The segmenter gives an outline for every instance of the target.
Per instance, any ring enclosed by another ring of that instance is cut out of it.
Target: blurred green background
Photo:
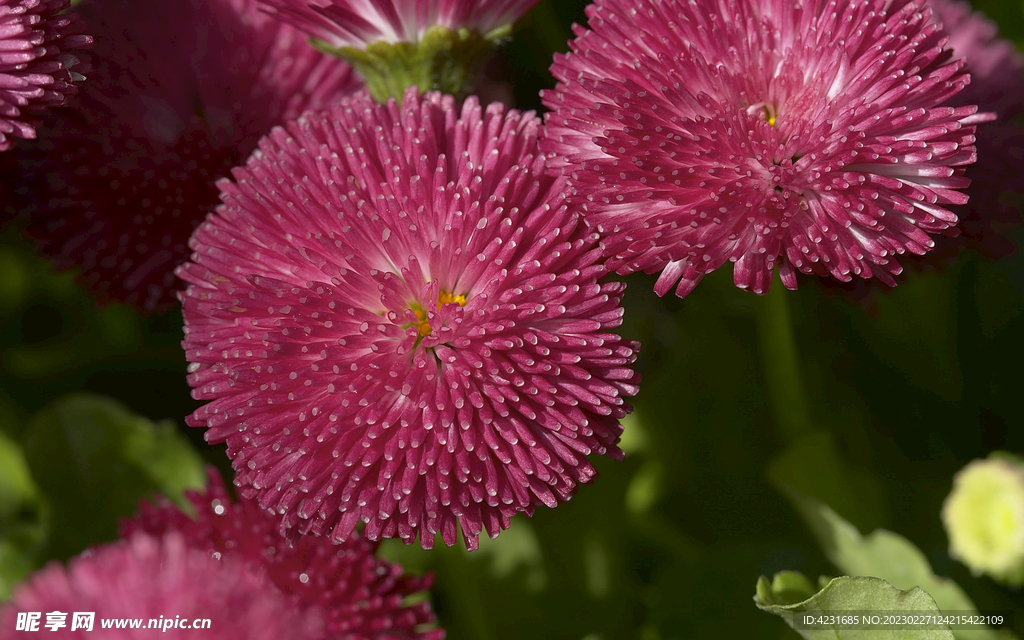
[[[897,288],[856,299],[809,279],[794,293],[776,286],[765,298],[738,291],[726,269],[709,276],[685,301],[653,295],[653,277],[629,277],[623,333],[644,343],[639,366],[645,378],[624,435],[625,462],[595,461],[601,477],[556,510],[541,508],[531,520],[521,516],[495,541],[483,540],[479,552],[442,548],[430,552],[389,542],[382,549],[412,570],[437,572],[434,606],[451,640],[570,639],[796,638],[779,618],[757,610],[752,600],[756,578],[790,568],[815,578],[843,573],[827,561],[810,529],[776,486],[785,483],[822,499],[865,534],[879,527],[900,533],[922,550],[937,574],[951,576],[982,609],[1015,609],[1024,625],[1024,594],[972,575],[950,557],[938,513],[957,469],[995,449],[1024,452],[1020,397],[1024,381],[1024,259],[1019,255],[995,263],[966,252],[939,273],[908,270]],[[10,587],[3,582],[55,557],[63,559],[115,534],[115,518],[130,513],[137,495],[157,489],[175,491],[202,478],[174,462],[182,439],[190,440],[205,460],[229,471],[222,447],[210,447],[182,419],[196,407],[186,383],[179,311],[144,320],[120,305],[98,309],[70,274],[54,275],[7,224],[0,236],[0,430],[0,596]],[[510,81],[518,106],[539,109],[538,90],[554,84],[546,70],[554,50],[564,50],[571,22],[584,22],[581,0],[546,0],[533,10],[493,68]],[[124,405],[113,418],[68,417],[58,408],[38,413],[60,397],[79,390],[109,396]],[[990,0],[975,5],[998,21],[1004,36],[1024,42],[1024,4]],[[97,441],[61,444],[60,430],[81,419],[109,425]],[[102,492],[103,502],[88,502],[89,492]]]

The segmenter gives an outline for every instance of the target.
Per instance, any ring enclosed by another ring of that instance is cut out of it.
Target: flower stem
[[[490,620],[487,616],[481,588],[474,572],[474,567],[470,566],[469,552],[459,548],[445,548],[438,555],[440,562],[437,572],[438,580],[443,582],[444,589],[453,596],[450,604],[454,611],[453,619],[461,620],[468,635],[476,640],[492,640],[494,636]]]
[[[776,426],[785,440],[792,443],[813,429],[791,318],[787,297],[792,294],[777,282],[764,297],[756,301],[755,318],[763,376],[769,406]]]

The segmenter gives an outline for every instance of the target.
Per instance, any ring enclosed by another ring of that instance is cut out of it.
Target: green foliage
[[[820,430],[806,435],[773,460],[768,469],[769,480],[786,495],[810,529],[828,560],[844,574],[881,578],[900,590],[922,587],[944,611],[978,611],[976,605],[963,589],[951,579],[936,575],[924,553],[903,536],[881,528],[864,537],[856,526],[837,514],[829,504],[846,513],[852,513],[862,523],[877,523],[886,499],[877,476],[849,466],[839,454],[834,436]],[[1014,638],[1008,631],[982,630],[953,630],[958,639],[992,640]]]
[[[55,402],[32,417],[24,437],[25,457],[33,476],[53,509],[53,519],[47,549],[47,556],[63,559],[79,552],[89,545],[113,539],[116,535],[117,519],[133,514],[140,499],[159,492],[181,503],[183,490],[206,484],[202,461],[189,444],[177,432],[172,421],[154,423],[131,412],[115,400],[90,394],[72,394]]]
[[[0,602],[10,596],[11,587],[39,564],[49,529],[49,511],[38,488],[32,478],[20,446],[0,431]]]
[[[816,589],[811,581],[801,573],[793,571],[785,571],[775,574],[770,582],[764,575],[759,578],[756,587],[755,603],[761,608],[766,610],[770,607],[787,607],[806,601],[814,596]]]
[[[762,576],[757,583],[754,601],[760,609],[780,616],[807,640],[951,640],[955,637],[947,628],[915,630],[900,628],[851,629],[851,625],[840,624],[809,628],[796,624],[797,616],[842,616],[846,612],[880,611],[923,615],[940,613],[934,599],[920,587],[904,590],[897,589],[884,580],[870,577],[840,577],[831,580],[816,594],[809,580],[799,574],[785,572],[776,575],[772,581]]]
[[[907,539],[891,531],[877,530],[865,536],[826,505],[791,490],[789,494],[819,541],[827,557],[841,572],[855,576],[869,576],[881,578],[897,588],[908,589],[918,586],[928,593],[942,611],[975,612],[979,609],[958,584],[948,578],[937,576],[923,553]],[[958,639],[993,640],[1015,638],[1011,633],[986,630],[955,631]]]

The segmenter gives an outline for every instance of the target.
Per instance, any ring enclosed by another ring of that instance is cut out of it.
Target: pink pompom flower
[[[982,13],[972,10],[970,4],[961,0],[927,0],[927,5],[934,11],[934,18],[943,28],[949,37],[947,46],[952,49],[954,56],[966,58],[967,71],[971,73],[971,83],[949,102],[958,105],[976,104],[988,111],[995,112],[1001,119],[1024,114],[1024,58],[1012,42],[999,36],[997,25]]]
[[[323,115],[308,115],[266,137],[246,165],[233,171],[234,181],[220,182],[223,204],[192,236],[193,257],[177,271],[189,284],[183,296],[186,352],[194,398],[211,401],[189,416],[189,425],[208,427],[208,442],[226,441],[242,492],[282,515],[282,528],[346,539],[361,519],[366,538],[396,537],[430,547],[437,532],[452,546],[460,524],[468,548],[475,548],[482,529],[495,537],[517,512],[532,513],[535,505],[556,506],[595,475],[588,454],[623,455],[616,443],[640,376],[631,369],[639,346],[612,332],[621,324],[623,283],[600,281],[607,274],[594,235],[564,202],[565,180],[544,175],[544,158],[538,149],[539,118],[494,104],[484,109],[471,96],[459,110],[453,97],[409,90],[401,104],[378,105],[362,94]]]
[[[66,567],[54,562],[31,576],[16,589],[12,599],[0,611],[0,638],[24,638],[34,630],[46,637],[56,630],[59,638],[121,640],[140,640],[144,638],[191,639],[205,635],[225,640],[317,640],[324,637],[322,623],[314,611],[300,612],[262,576],[249,570],[242,561],[229,558],[218,560],[205,551],[189,547],[180,535],[172,534],[162,538],[140,535],[90,550],[70,560]],[[42,614],[36,621],[37,628],[18,630],[18,616],[34,612]],[[94,614],[91,627],[74,612]],[[50,614],[65,614],[52,616],[56,627],[46,627]],[[137,621],[140,628],[130,628]]]
[[[29,231],[45,254],[55,259],[60,268],[77,267],[101,300],[119,300],[156,312],[173,305],[174,268],[188,257],[187,237],[217,202],[214,180],[249,156],[261,134],[308,109],[322,109],[358,88],[349,65],[313,50],[299,33],[260,12],[254,0],[182,0],[174,2],[141,2],[126,0],[90,0],[77,7],[96,40],[94,69],[73,106],[47,118],[47,134],[21,154],[21,197],[28,200]]]
[[[600,232],[609,265],[619,273],[661,272],[654,291],[686,296],[706,274],[732,261],[735,285],[760,293],[767,292],[776,265],[786,288],[797,287],[797,272],[827,274],[844,281],[874,277],[892,285],[901,268],[895,257],[904,253],[923,254],[935,245],[931,235],[948,231],[958,220],[948,207],[966,203],[964,167],[975,161],[974,123],[985,119],[974,106],[942,106],[968,84],[962,61],[951,58],[943,32],[920,2],[813,0],[801,3],[778,0],[599,0],[588,8],[589,29],[578,27],[569,54],[556,56],[552,69],[559,85],[542,95],[549,112],[543,148],[556,154],[551,169],[567,174],[590,223]]]
[[[1024,58],[1011,41],[999,37],[997,27],[984,14],[971,10],[970,5],[959,0],[928,0],[938,20],[950,38],[948,45],[956,56],[965,58],[966,69],[971,75],[971,83],[947,104],[954,106],[977,104],[981,110],[997,114],[996,121],[979,126],[977,136],[978,162],[967,169],[966,174],[973,182],[967,192],[971,199],[966,205],[952,209],[961,217],[960,227],[968,245],[991,257],[999,257],[1012,252],[1013,248],[1006,236],[1009,227],[1019,223],[1024,202],[1024,186],[1021,179],[1021,168],[1024,164],[1024,83]],[[963,243],[951,243],[951,248]]]
[[[440,26],[453,31],[464,29],[486,36],[509,27],[539,0],[260,0],[275,14],[330,46],[337,49],[348,47],[363,48],[372,43],[418,42],[431,27]]]
[[[205,490],[189,492],[187,496],[196,514],[192,518],[164,498],[155,504],[142,503],[138,515],[122,522],[121,535],[126,538],[141,532],[158,537],[173,532],[181,534],[188,545],[218,557],[241,559],[256,573],[264,572],[274,586],[289,598],[297,609],[324,617],[326,637],[349,640],[442,640],[446,634],[435,626],[435,618],[427,602],[404,605],[404,599],[429,588],[432,577],[420,578],[405,574],[401,566],[375,557],[378,545],[354,533],[341,545],[334,545],[326,537],[304,536],[290,544],[279,534],[277,515],[260,508],[254,500],[244,499],[237,502],[230,497],[219,474],[211,468],[208,473],[210,481]]]
[[[82,25],[73,14],[62,13],[69,5],[69,0],[0,0],[0,151],[6,151],[15,144],[11,137],[31,139],[36,137],[36,123],[31,113],[45,108],[64,105],[68,97],[77,91],[76,82],[84,79],[80,72],[85,71],[78,57],[79,51],[89,46],[93,38],[81,33]]]

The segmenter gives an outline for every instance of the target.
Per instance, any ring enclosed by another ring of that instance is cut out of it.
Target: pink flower
[[[977,104],[979,108],[998,115],[997,121],[979,126],[977,135],[978,163],[968,168],[966,174],[973,182],[967,192],[970,198],[968,205],[952,209],[961,217],[961,226],[967,244],[992,257],[1007,255],[1014,249],[1005,234],[1011,224],[1019,223],[1024,196],[1024,187],[1021,183],[1021,168],[1024,164],[1024,130],[1020,118],[1024,112],[1024,59],[1011,41],[998,37],[997,27],[981,13],[972,11],[967,3],[956,0],[929,0],[936,17],[950,37],[949,44],[955,56],[965,58],[967,71],[971,74],[971,84],[947,104],[954,106]],[[963,243],[946,243],[952,249]]]
[[[948,47],[952,49],[954,56],[966,58],[967,68],[971,75],[971,84],[949,102],[958,105],[976,104],[996,113],[1001,118],[1007,118],[1024,113],[1024,59],[1012,42],[998,36],[998,27],[982,13],[973,11],[968,3],[960,0],[928,0],[927,4],[934,12],[934,19],[941,24],[949,37]]]
[[[350,93],[356,84],[349,66],[313,50],[298,33],[258,11],[253,0],[182,0],[174,3],[121,0],[91,0],[77,7],[96,38],[96,67],[73,107],[48,117],[48,133],[23,156],[22,169],[29,181],[21,193],[29,199],[30,233],[61,268],[81,267],[85,281],[104,299],[121,300],[154,312],[173,305],[174,267],[188,257],[187,237],[217,201],[214,180],[247,156],[269,128],[308,109],[319,109]]]
[[[452,30],[466,29],[485,36],[500,29],[510,26],[536,4],[539,0],[259,0],[286,21],[335,48],[348,47],[362,48],[374,42],[418,42],[430,27],[439,26]]]
[[[28,112],[65,104],[68,97],[78,91],[75,82],[84,79],[77,71],[85,71],[75,53],[91,44],[92,37],[80,34],[82,25],[73,15],[61,13],[69,6],[69,0],[0,0],[0,151],[6,151],[14,145],[13,137],[31,139],[36,137],[35,121]]]
[[[235,558],[245,561],[252,571],[266,574],[272,584],[289,598],[296,609],[324,615],[327,637],[354,640],[415,638],[421,640],[441,640],[445,631],[435,628],[424,629],[423,625],[433,626],[435,619],[427,601],[405,606],[404,598],[429,588],[432,578],[419,578],[405,574],[401,566],[375,557],[377,546],[355,533],[339,546],[323,537],[305,536],[290,544],[278,533],[279,517],[259,507],[254,500],[232,501],[217,471],[209,469],[210,483],[203,492],[190,492],[188,497],[196,513],[194,520],[165,499],[154,505],[142,503],[139,514],[121,524],[122,535],[128,537],[139,532],[158,536],[173,532],[181,533],[188,545],[226,559]]]
[[[973,123],[984,119],[973,106],[941,107],[968,83],[962,61],[952,61],[940,29],[917,1],[897,8],[882,0],[788,2],[781,0],[599,0],[588,8],[590,31],[579,26],[569,54],[556,56],[552,71],[560,83],[542,96],[550,112],[542,148],[558,154],[551,166],[567,175],[591,225],[600,231],[609,266],[619,273],[662,272],[654,290],[661,296],[675,286],[680,298],[690,292],[704,275],[732,261],[735,285],[764,294],[776,265],[786,288],[796,288],[796,272],[827,274],[844,281],[874,277],[891,284],[901,268],[895,257],[906,252],[922,254],[935,246],[930,234],[947,232],[958,220],[948,207],[966,203],[964,167],[975,160]]]
[[[39,629],[45,636],[59,630],[59,637],[104,640],[133,640],[157,636],[173,640],[198,637],[204,633],[222,640],[244,640],[315,639],[323,637],[321,622],[314,611],[300,612],[261,576],[248,570],[242,562],[228,558],[218,561],[205,552],[188,547],[180,536],[175,534],[162,538],[141,535],[90,550],[70,560],[66,568],[55,562],[36,573],[16,589],[12,600],[0,610],[0,638],[22,638],[26,634],[16,630],[18,613],[40,612]],[[72,629],[75,612],[95,613],[92,630]],[[137,619],[142,628],[103,628],[103,619]],[[45,627],[51,612],[65,613],[64,627],[52,629]],[[181,627],[178,623],[202,625],[203,618],[210,620],[209,627],[202,631]],[[163,628],[165,620],[173,621],[178,627]],[[150,620],[156,621],[158,631],[148,627]]]
[[[401,104],[378,105],[362,94],[326,114],[306,116],[264,138],[249,162],[220,184],[224,204],[192,236],[193,257],[177,273],[190,284],[183,296],[186,352],[194,398],[211,401],[189,417],[191,426],[208,426],[207,441],[227,443],[239,485],[263,507],[283,514],[282,528],[346,539],[362,519],[366,538],[396,537],[430,547],[438,531],[447,545],[455,544],[458,524],[470,549],[483,529],[495,537],[514,514],[568,500],[577,486],[596,475],[586,456],[593,453],[619,458],[620,419],[631,410],[623,398],[637,392],[638,375],[630,368],[639,347],[612,332],[621,323],[623,283],[598,281],[605,275],[595,237],[564,202],[564,180],[544,176],[544,159],[538,148],[539,118],[494,104],[484,109],[470,97],[459,110],[453,97],[411,89]]]

